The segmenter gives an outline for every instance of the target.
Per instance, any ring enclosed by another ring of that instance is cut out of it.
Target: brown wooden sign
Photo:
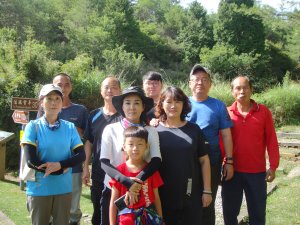
[[[12,96],[11,105],[11,109],[14,110],[21,110],[34,111],[38,111],[38,99],[31,98],[13,97]]]

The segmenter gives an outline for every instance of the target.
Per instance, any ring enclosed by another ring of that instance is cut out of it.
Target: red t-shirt
[[[137,209],[143,207],[147,207],[153,203],[155,199],[153,189],[163,185],[163,182],[158,171],[155,172],[155,173],[144,182],[143,183],[142,188],[140,192],[140,198],[139,202],[138,202],[132,206],[127,207]],[[135,223],[135,215],[132,213],[128,214],[124,214],[119,216],[118,219],[118,224],[121,225],[134,225]],[[127,188],[123,185],[114,179],[113,179],[108,183],[112,186],[110,187],[115,187],[119,192],[121,196],[125,194],[127,190]],[[117,167],[117,168],[121,173],[128,177],[136,177],[139,173],[140,171],[136,173],[129,172],[125,162],[122,164]]]
[[[140,198],[139,202],[138,202],[132,206],[129,206],[129,208],[133,208],[135,209],[143,207],[147,207],[153,203],[155,199],[155,198],[153,190],[155,188],[157,188],[164,184],[163,183],[163,182],[160,175],[158,171],[156,171],[153,175],[143,182],[142,188],[140,192]],[[127,188],[123,185],[114,179],[113,179],[109,182],[111,187],[113,187],[114,186],[119,192],[121,197],[123,195],[127,192]],[[139,173],[140,171],[136,173],[129,172],[125,162],[124,164],[119,165],[117,168],[121,173],[128,177],[136,177]]]

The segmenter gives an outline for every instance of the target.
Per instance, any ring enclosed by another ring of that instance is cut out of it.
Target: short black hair
[[[126,139],[126,138],[130,137],[134,137],[144,139],[147,144],[148,142],[148,132],[144,127],[140,126],[133,126],[126,128],[124,131],[124,143]]]
[[[55,75],[54,74],[53,81],[56,77],[60,76],[64,76],[67,77],[70,81],[71,83],[72,81],[72,80],[70,76],[71,75],[66,74],[68,73],[61,72],[59,73]]]
[[[163,82],[162,77],[163,76],[159,73],[154,71],[148,71],[143,77],[143,82],[147,80],[153,80]]]

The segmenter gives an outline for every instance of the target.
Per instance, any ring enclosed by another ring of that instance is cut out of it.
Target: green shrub
[[[300,119],[300,113],[299,115],[300,107],[300,84],[293,82],[286,78],[285,77],[283,85],[279,85],[260,94],[256,94],[252,97],[258,102],[266,105],[272,112],[276,128],[277,127],[288,124],[299,123]]]

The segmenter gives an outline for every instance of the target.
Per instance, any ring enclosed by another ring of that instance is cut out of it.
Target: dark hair
[[[68,73],[61,72],[59,73],[55,75],[54,74],[53,81],[56,77],[60,76],[64,76],[67,77],[70,81],[71,83],[72,81],[70,75],[66,74]]]
[[[191,106],[190,102],[188,98],[185,94],[180,88],[173,86],[169,86],[163,91],[161,95],[158,103],[155,109],[155,113],[156,117],[161,118],[159,119],[163,122],[167,120],[167,116],[163,108],[163,104],[164,100],[168,97],[172,97],[174,100],[183,102],[183,107],[182,111],[180,115],[180,119],[183,121],[191,110]]]
[[[134,137],[144,139],[147,144],[148,142],[148,132],[144,127],[140,126],[133,126],[126,128],[124,131],[124,141],[125,143],[125,139],[129,137]]]
[[[143,82],[147,80],[151,80],[158,81],[162,82],[163,81],[162,79],[162,75],[160,73],[153,71],[148,71],[143,77]]]
[[[250,88],[253,92],[253,86],[251,81],[249,77],[245,75],[239,75],[235,77],[231,82],[231,90],[233,90],[233,84],[235,80],[239,78],[243,78],[247,80]]]

